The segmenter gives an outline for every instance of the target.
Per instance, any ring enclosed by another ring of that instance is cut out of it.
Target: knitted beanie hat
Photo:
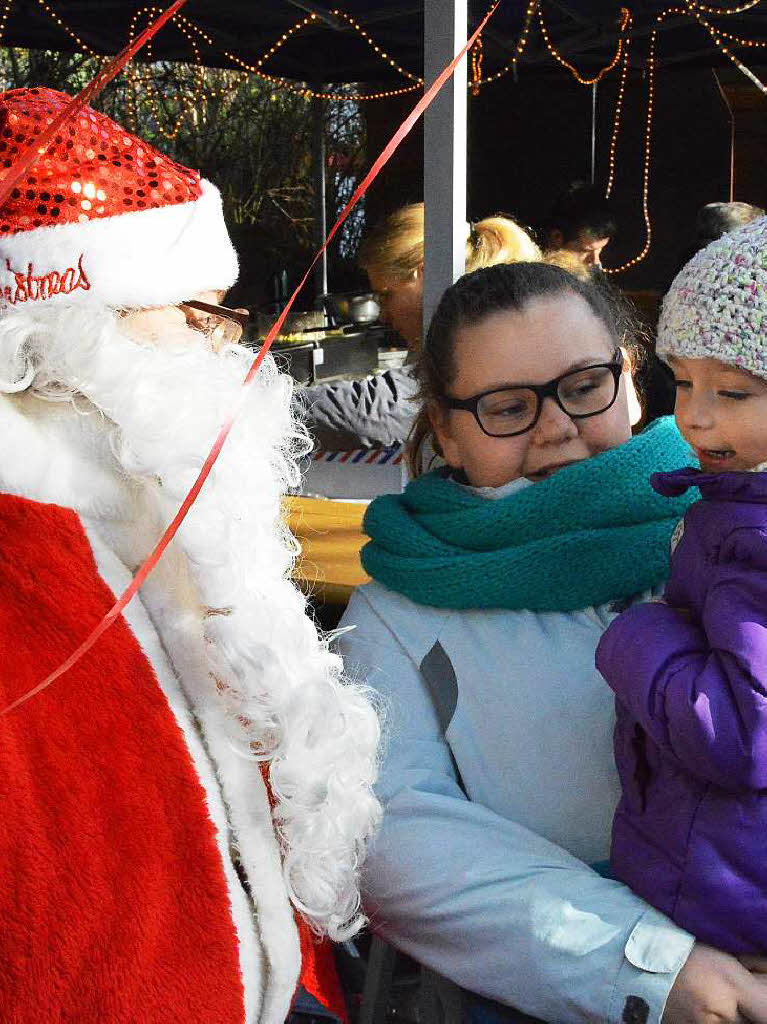
[[[656,351],[663,358],[673,355],[685,358],[714,358],[767,379],[767,217],[763,217],[716,240],[695,255],[678,274],[664,300],[658,328]]]
[[[38,160],[16,186],[0,209],[0,311],[24,304],[57,305],[94,299],[115,308],[136,308],[175,304],[203,291],[229,288],[237,278],[237,259],[224,223],[220,196],[216,188],[197,173],[172,161],[101,113],[86,107],[61,129]],[[0,170],[12,167],[14,160],[71,100],[69,96],[48,88],[16,89],[0,94]]]

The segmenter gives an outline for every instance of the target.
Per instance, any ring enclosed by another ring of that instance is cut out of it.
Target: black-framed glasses
[[[251,318],[247,310],[230,308],[197,300],[187,300],[179,305],[195,312],[187,315],[187,319],[190,324],[200,330],[206,331],[216,344],[235,343],[241,339],[250,322]]]
[[[467,399],[459,399],[448,396],[443,400],[447,408],[470,411],[485,434],[492,437],[507,437],[525,433],[534,427],[540,416],[544,399],[550,396],[571,419],[584,419],[607,411],[616,401],[624,361],[622,351],[618,349],[610,362],[595,364],[570,371],[543,384],[527,384],[486,391]]]

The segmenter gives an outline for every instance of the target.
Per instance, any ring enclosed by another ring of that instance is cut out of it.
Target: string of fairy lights
[[[158,131],[171,140],[207,99],[218,98],[226,103],[252,74],[270,85],[274,91],[285,91],[304,99],[365,102],[393,98],[424,89],[424,79],[400,64],[349,12],[334,8],[329,15],[358,36],[388,68],[396,72],[409,84],[371,92],[325,91],[269,73],[264,67],[296,34],[321,27],[322,19],[315,13],[309,13],[284,30],[253,63],[217,44],[211,34],[179,11],[171,21],[190,46],[194,71],[191,87],[178,100],[171,125],[150,68],[129,64],[124,71],[128,80],[129,114],[136,123],[140,103],[148,105]],[[511,61],[487,75],[484,70],[485,57],[483,36],[478,37],[470,53],[469,89],[477,97],[482,88],[516,72],[536,24],[549,55],[582,86],[594,86],[620,66],[620,71],[608,151],[605,196],[610,197],[616,181],[618,146],[630,65],[629,57],[634,19],[629,7],[621,7],[615,53],[606,65],[589,78],[564,56],[553,41],[545,18],[543,0],[527,0],[522,26]],[[652,233],[649,206],[653,113],[656,83],[658,35],[663,22],[671,16],[688,16],[707,33],[719,54],[730,61],[766,95],[767,87],[731,49],[767,49],[767,40],[742,38],[709,21],[752,11],[762,0],[742,0],[729,7],[696,0],[682,0],[683,6],[669,6],[654,18],[645,65],[646,94],[642,178],[642,209],[645,227],[645,244],[636,256],[607,273],[622,273],[642,261],[651,249]],[[92,48],[47,0],[36,0],[43,12],[72,40],[78,50],[101,62],[109,59]],[[202,44],[236,67],[218,72],[215,85],[203,63]],[[147,5],[133,13],[129,39],[133,40],[146,22],[161,11],[156,5]],[[3,39],[14,0],[0,0],[0,46]],[[150,65],[152,53],[148,45],[147,56]]]
[[[126,76],[130,86],[128,93],[128,107],[131,124],[134,129],[138,123],[138,113],[139,101],[149,102],[157,129],[165,138],[172,140],[177,137],[187,117],[198,104],[197,88],[180,97],[176,123],[172,126],[165,126],[159,112],[161,105],[152,73],[149,69],[141,70],[137,64],[130,64],[126,69]],[[194,58],[193,67],[199,90],[204,89],[205,83],[200,49],[195,39],[189,39]],[[134,14],[131,22],[130,39],[134,39],[136,35],[136,24],[141,14],[146,13],[153,17],[160,13],[160,9],[155,7],[146,7]],[[147,59],[151,63],[152,52],[151,42],[146,45]]]
[[[703,16],[703,11],[721,16],[742,13],[755,7],[761,0],[755,0],[730,8],[714,8],[692,0],[684,0],[685,7],[669,7],[656,16],[649,44],[646,68],[647,72],[647,101],[643,155],[642,188],[642,209],[645,228],[645,239],[643,247],[636,256],[617,267],[606,269],[607,273],[615,274],[625,272],[645,259],[650,250],[652,241],[652,228],[649,209],[649,200],[653,111],[657,64],[657,47],[659,30],[663,22],[671,16],[691,15],[708,32],[720,53],[735,63],[754,83],[762,92],[767,93],[767,87],[744,65],[731,52],[723,41],[725,38],[737,46],[767,47],[767,42],[756,40],[746,40],[723,31],[711,25]],[[614,179],[615,164],[614,143],[616,139],[622,101],[622,92],[620,86],[610,150],[610,166],[606,196],[610,194]]]
[[[720,53],[728,58],[763,94],[767,95],[767,86],[748,68],[735,56],[723,41],[723,33],[704,18],[702,12],[703,6],[691,0],[685,0],[685,11],[693,16],[696,20],[709,34]],[[730,35],[729,39],[737,45],[747,45],[745,41],[741,41],[737,37]],[[760,41],[750,41],[757,44]]]
[[[717,33],[720,37],[729,41],[736,45],[746,48],[767,48],[767,40],[762,40],[746,39],[734,35],[725,31],[720,28]]]
[[[631,40],[631,28],[633,24],[633,17],[629,11],[628,16],[623,25],[624,41],[621,70],[608,152],[608,175],[605,193],[606,198],[610,198],[615,180],[617,147],[621,124],[621,119],[626,88],[626,84],[629,67],[629,55]]]
[[[619,29],[619,36],[615,54],[612,60],[592,78],[587,78],[581,75],[576,67],[565,59],[552,43],[548,31],[544,18],[543,9],[539,5],[538,12],[538,19],[541,32],[544,42],[552,57],[562,66],[569,70],[575,79],[582,85],[593,85],[601,81],[603,77],[611,72],[620,61],[624,44],[624,33],[628,23],[631,18],[631,14],[628,8],[622,8]]]
[[[737,15],[735,14],[744,13],[756,7],[762,0],[748,0],[746,2],[734,7],[729,7],[711,6],[697,2],[689,6],[695,6],[699,11],[720,16]]]
[[[527,45],[531,28],[540,0],[528,0],[519,38],[517,42],[512,60],[489,76],[482,77],[481,61],[478,75],[473,78],[472,89],[474,95],[478,95],[482,86],[489,84],[498,80],[509,73],[515,73],[520,59]],[[475,43],[475,47],[482,41],[481,35]]]
[[[356,93],[351,98],[349,93],[316,90],[306,85],[300,85],[282,77],[269,74],[263,70],[263,66],[291,36],[300,28],[319,23],[320,19],[313,13],[302,19],[288,30],[255,62],[251,63],[229,50],[222,48],[218,51],[243,71],[268,81],[272,86],[286,90],[306,99],[338,100],[343,101],[352,98],[360,102],[390,98],[423,89],[423,79],[413,74],[401,66],[382,48],[372,38],[354,18],[341,10],[335,9],[329,12],[332,16],[345,22],[365,40],[382,60],[404,77],[412,81],[413,85],[367,93]],[[216,43],[210,35],[184,15],[178,13],[174,21],[205,42],[209,47],[216,49]]]
[[[660,26],[667,17],[681,12],[681,8],[668,8],[656,17],[649,43],[646,68],[647,72],[647,102],[645,120],[645,132],[643,152],[642,187],[642,210],[645,229],[645,239],[643,247],[638,254],[616,267],[604,269],[607,274],[617,274],[625,272],[643,261],[650,251],[652,239],[652,229],[649,206],[649,194],[651,159],[651,147],[656,69],[656,59],[658,35]]]
[[[484,57],[484,43],[480,35],[476,41],[470,52],[471,70],[471,85],[472,95],[478,96],[481,88],[482,73],[482,69]]]

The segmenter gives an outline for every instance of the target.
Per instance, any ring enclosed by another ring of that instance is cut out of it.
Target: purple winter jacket
[[[672,552],[670,577],[662,603],[637,604],[613,621],[597,648],[597,666],[617,695],[615,755],[624,791],[613,824],[611,864],[616,877],[701,940],[732,953],[767,953],[767,472],[707,474],[685,469],[652,477],[653,488],[669,497],[699,486],[703,499],[691,506],[685,516],[683,532]]]

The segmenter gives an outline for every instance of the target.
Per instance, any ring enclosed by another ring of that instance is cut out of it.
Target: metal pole
[[[317,248],[322,245],[327,234],[326,191],[326,159],[324,115],[324,100],[314,97],[312,101],[313,126],[312,145],[314,192],[314,235]],[[324,251],[314,270],[315,294],[315,305],[321,308],[322,298],[328,292],[327,253]],[[317,86],[317,91],[321,91],[321,86]]]
[[[466,149],[467,63],[465,57],[457,67],[451,81],[447,83],[425,114],[424,143],[425,261],[423,287],[423,313],[424,331],[443,291],[464,272],[466,239]],[[467,34],[467,0],[424,0],[424,74],[427,88],[465,43]]]
[[[596,123],[597,101],[597,82],[592,82],[592,109],[591,132],[591,184],[594,185],[596,178]]]

